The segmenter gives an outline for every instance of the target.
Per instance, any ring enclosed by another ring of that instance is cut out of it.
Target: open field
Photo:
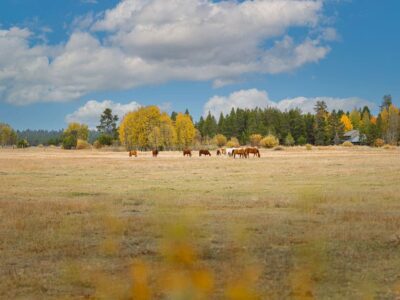
[[[148,286],[154,298],[195,299],[193,295],[206,299],[262,299],[393,299],[400,296],[400,150],[332,147],[324,150],[307,151],[299,148],[281,151],[262,151],[262,158],[234,159],[222,157],[183,158],[179,152],[163,153],[155,159],[148,153],[130,159],[125,152],[67,151],[52,149],[0,150],[0,299],[129,299],[134,292],[146,296]],[[148,274],[148,282],[140,282],[144,276]]]

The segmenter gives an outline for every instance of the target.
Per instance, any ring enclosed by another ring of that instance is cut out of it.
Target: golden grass
[[[400,296],[400,198],[398,186],[400,179],[400,151],[355,146],[351,148],[338,147],[316,148],[309,152],[302,147],[289,147],[282,151],[262,150],[262,158],[232,159],[225,157],[184,157],[179,152],[162,152],[156,160],[148,153],[140,153],[138,158],[129,158],[127,153],[91,150],[65,151],[52,148],[38,148],[19,150],[0,150],[0,295],[6,299],[132,299],[189,299],[343,299],[394,298]]]

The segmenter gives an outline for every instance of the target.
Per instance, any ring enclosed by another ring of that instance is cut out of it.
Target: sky
[[[216,116],[228,112],[233,108],[276,107],[282,110],[299,107],[303,112],[312,111],[315,101],[326,100],[329,109],[349,110],[367,105],[376,113],[383,95],[391,94],[395,104],[400,105],[400,17],[400,0],[246,0],[242,1],[180,0],[1,0],[0,5],[0,120],[17,129],[64,129],[68,122],[84,122],[94,129],[102,111],[109,106],[121,119],[124,114],[145,105],[157,105],[166,112],[189,110],[196,120],[209,112]]]

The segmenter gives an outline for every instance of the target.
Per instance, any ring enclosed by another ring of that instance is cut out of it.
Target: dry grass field
[[[129,158],[125,152],[86,151],[66,151],[55,149],[0,150],[0,299],[394,299],[400,295],[400,149],[383,149],[330,147],[307,151],[301,148],[286,149],[282,151],[263,150],[261,158],[237,159],[222,157],[183,158],[179,152],[162,152],[156,160],[148,153],[141,153],[138,158]]]

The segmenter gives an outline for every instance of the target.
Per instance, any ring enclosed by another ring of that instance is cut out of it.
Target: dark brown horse
[[[152,151],[152,155],[153,157],[157,157],[159,153],[159,152],[157,149]]]
[[[187,156],[191,157],[192,155],[191,150],[187,149],[185,150],[183,150],[183,156]]]
[[[129,157],[135,156],[136,158],[137,156],[137,150],[132,150],[130,151],[129,152]]]
[[[240,158],[247,158],[247,154],[245,149],[236,149],[234,150],[233,151],[233,155],[235,159],[236,157],[237,154]]]
[[[247,156],[249,156],[249,154],[253,154],[253,157],[258,156],[256,157],[261,157],[260,154],[260,153],[259,149],[255,148],[252,148],[250,147],[245,149]]]
[[[221,151],[219,150],[217,150],[217,154],[216,152],[217,156],[221,156]]]
[[[208,156],[211,156],[211,154],[209,150],[200,150],[199,153],[200,158],[202,155]]]

